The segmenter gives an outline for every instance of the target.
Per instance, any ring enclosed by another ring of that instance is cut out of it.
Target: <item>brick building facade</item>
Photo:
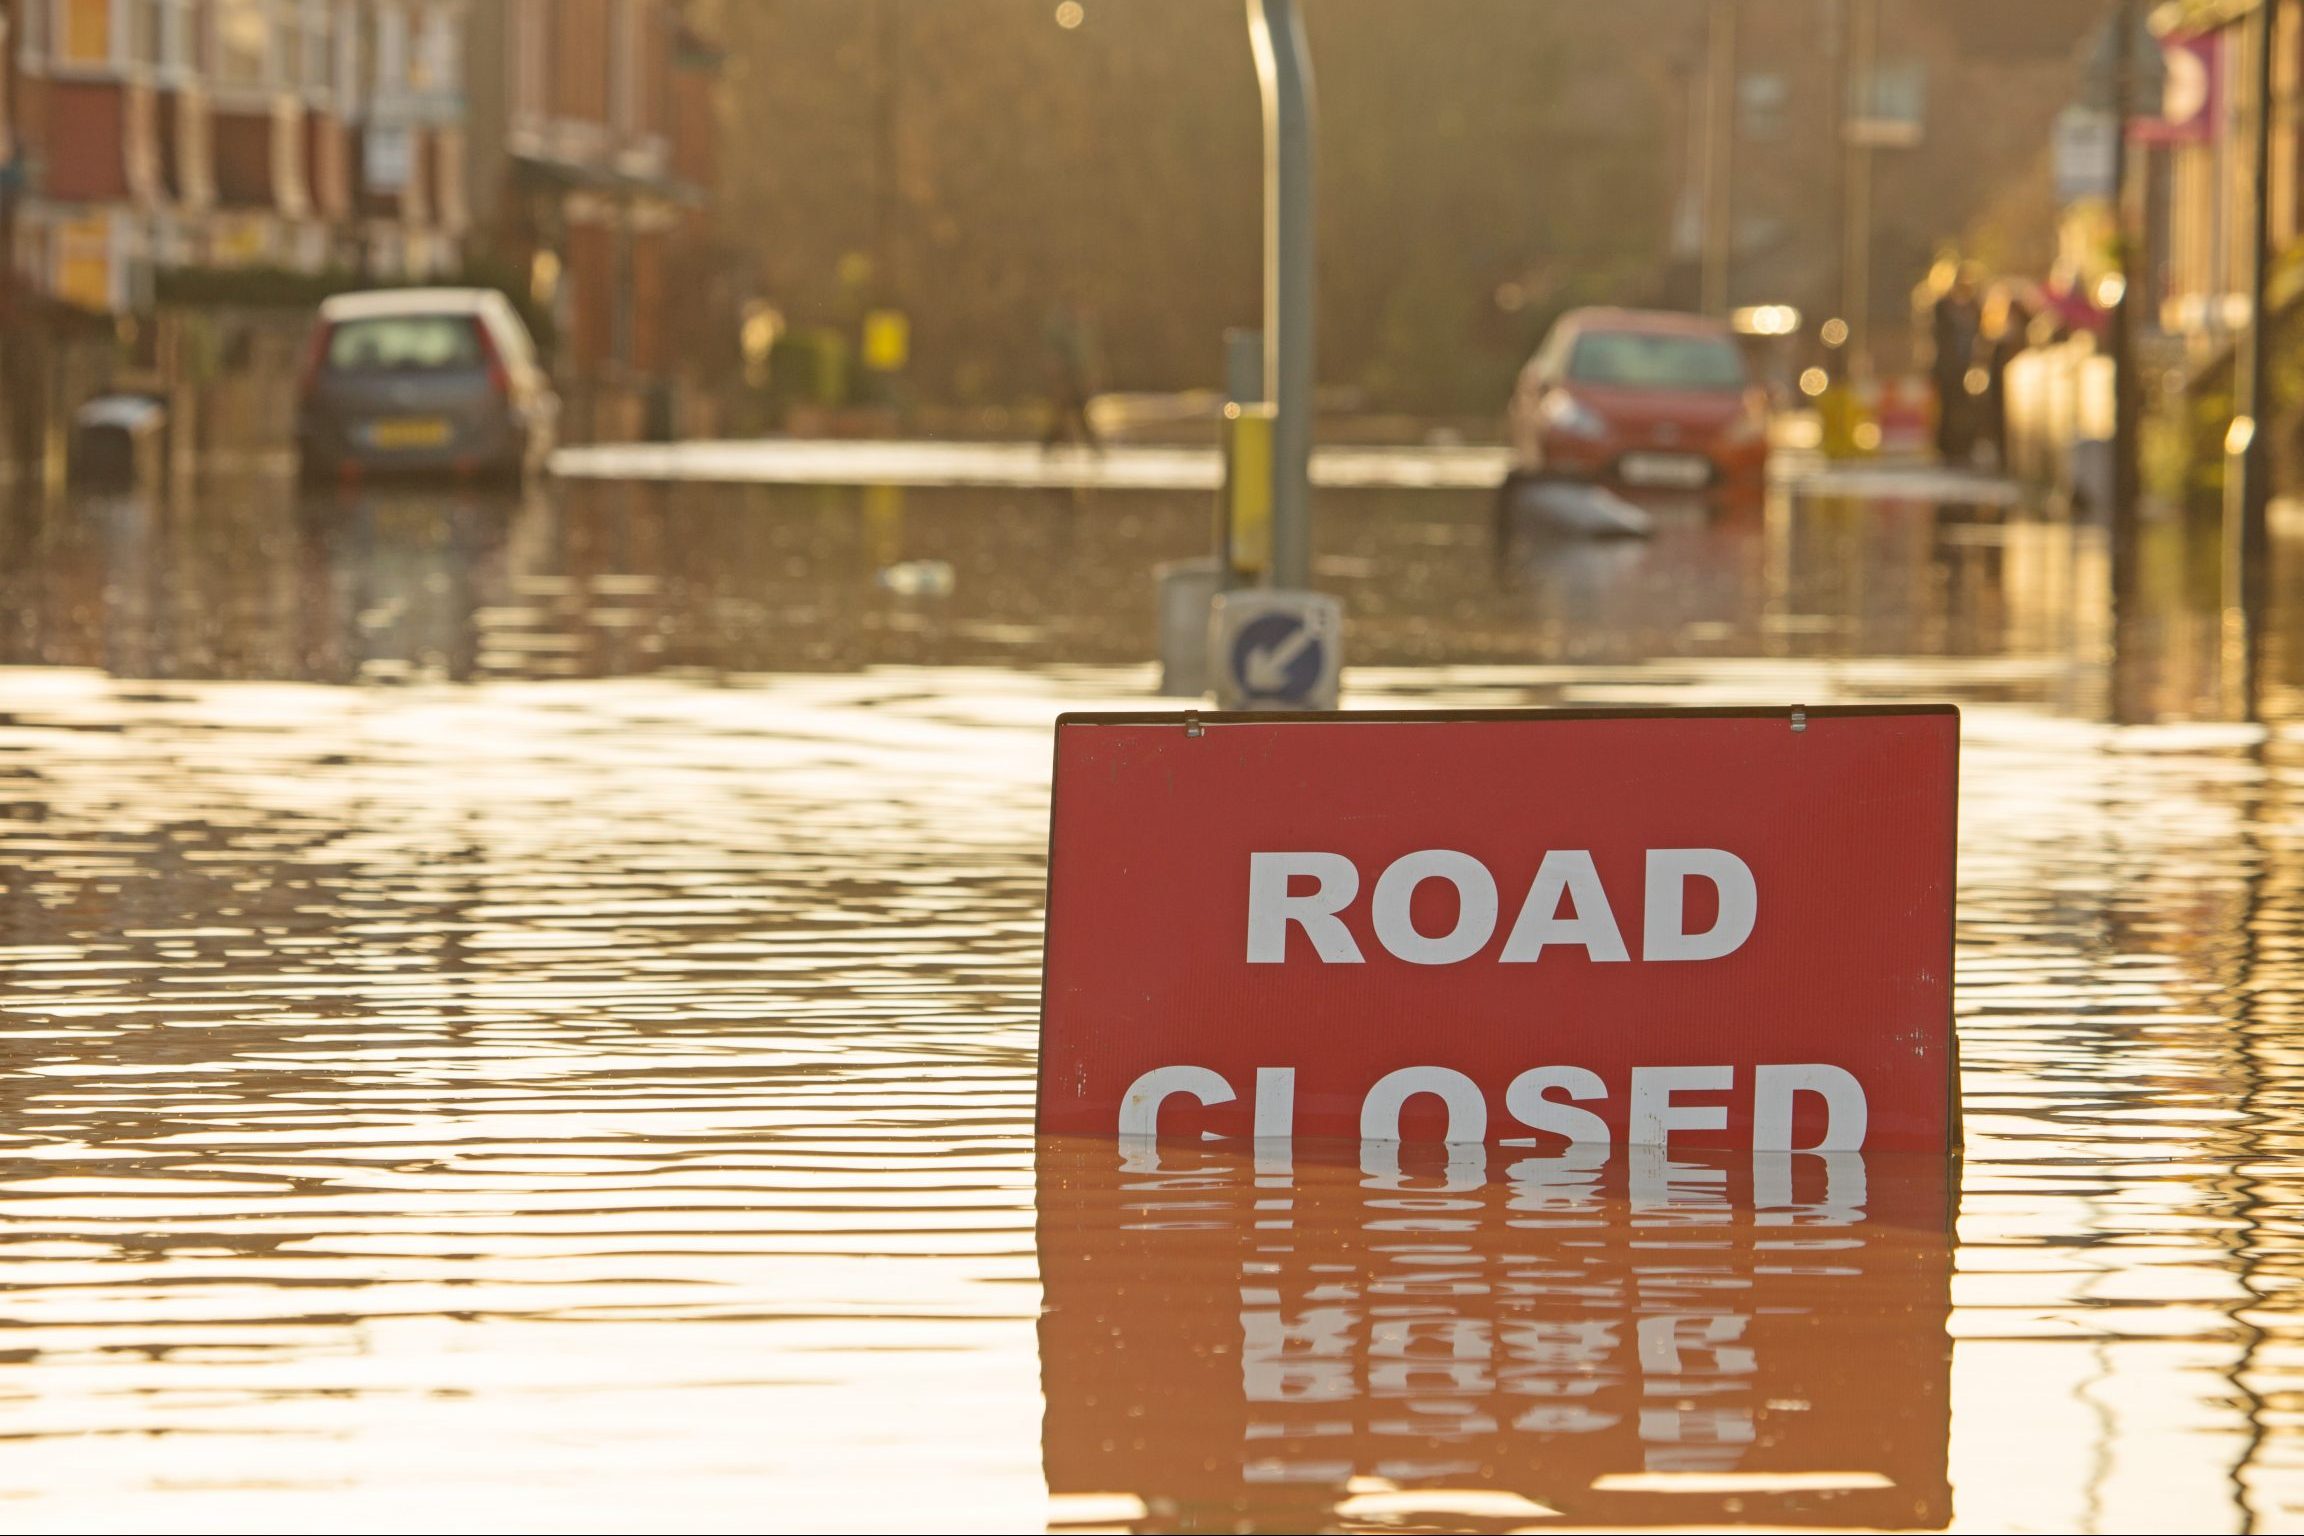
[[[716,263],[705,205],[713,177],[711,88],[717,77],[717,53],[697,28],[702,6],[665,0],[504,0],[473,15],[471,191],[475,212],[498,256],[528,274],[531,301],[552,313],[559,336],[558,363],[579,433],[617,437],[672,430],[676,389],[697,362],[697,319],[713,311]]]
[[[553,321],[555,362],[576,434],[626,435],[653,424],[676,376],[694,376],[698,326],[710,327],[715,257],[702,190],[710,185],[716,53],[697,26],[698,0],[0,0],[0,261],[14,280],[0,286],[0,307],[88,317],[148,315],[169,290],[168,274],[247,274],[235,301],[307,303],[316,286],[478,279],[501,282]]]
[[[128,313],[150,305],[157,272],[186,268],[262,268],[314,273],[342,268],[386,279],[426,276],[458,265],[465,233],[462,50],[469,0],[9,0],[14,271],[35,291],[86,311]]]

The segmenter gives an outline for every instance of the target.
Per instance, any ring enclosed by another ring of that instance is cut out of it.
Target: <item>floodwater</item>
[[[1355,703],[1458,705],[1954,700],[1965,708],[1959,980],[1968,1157],[1959,1167],[1874,1154],[1721,1158],[1299,1147],[1292,1157],[1035,1143],[1030,1129],[1049,720],[1059,709],[1148,703],[1152,562],[1194,553],[1208,516],[1201,495],[590,483],[510,504],[434,490],[298,502],[263,482],[174,501],[17,502],[0,525],[0,1285],[0,1524],[21,1528],[1535,1529],[1638,1525],[2225,1531],[2304,1528],[2304,1035],[2304,768],[2292,727],[2214,724],[2214,641],[2181,551],[2156,545],[2156,617],[2118,638],[2103,623],[2101,553],[2062,522],[1991,502],[1782,497],[1745,517],[1673,520],[1653,546],[1573,547],[1496,529],[1480,495],[1378,489],[1323,498],[1322,579],[1352,604]],[[2267,713],[2293,721],[2304,664],[2286,631],[2272,645]]]

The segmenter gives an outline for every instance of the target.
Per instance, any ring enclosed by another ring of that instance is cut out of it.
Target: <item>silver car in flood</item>
[[[323,302],[308,343],[299,385],[297,431],[300,475],[308,482],[340,481],[378,473],[426,473],[514,482],[540,468],[553,443],[559,403],[540,367],[529,331],[504,295],[489,289],[415,288],[342,294]]]

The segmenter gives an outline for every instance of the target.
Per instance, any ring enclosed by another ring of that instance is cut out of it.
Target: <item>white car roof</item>
[[[340,294],[329,298],[320,305],[320,316],[331,321],[415,314],[473,314],[503,302],[494,289],[437,287],[372,290]]]

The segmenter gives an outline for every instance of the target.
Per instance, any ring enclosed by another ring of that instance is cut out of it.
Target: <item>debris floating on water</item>
[[[1510,512],[1531,524],[1537,531],[1572,537],[1601,538],[1648,538],[1655,532],[1655,519],[1649,512],[1606,487],[1592,483],[1555,479],[1527,481],[1506,489]]]
[[[949,562],[938,560],[909,560],[884,567],[877,575],[877,584],[883,589],[904,597],[942,597],[951,595],[957,583],[954,568]]]

